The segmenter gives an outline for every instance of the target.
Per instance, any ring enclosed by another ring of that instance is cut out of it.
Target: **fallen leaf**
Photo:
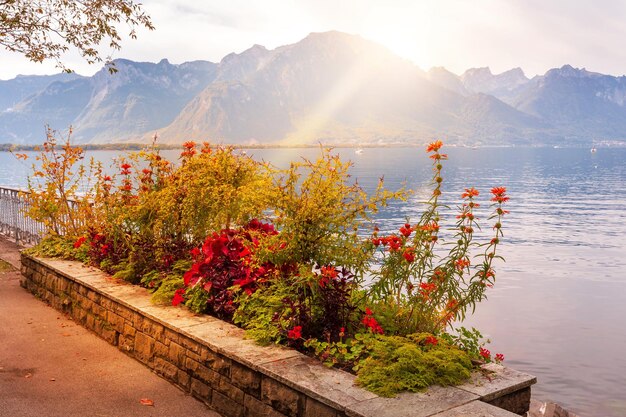
[[[31,378],[32,376],[32,374],[30,373],[28,373],[23,377],[27,378]]]
[[[140,403],[145,406],[154,406],[154,402],[150,399],[144,398],[145,399],[140,399]]]

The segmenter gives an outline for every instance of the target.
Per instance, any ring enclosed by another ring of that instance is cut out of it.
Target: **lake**
[[[490,187],[506,186],[511,199],[507,207],[511,212],[504,220],[505,239],[499,250],[507,262],[496,264],[497,282],[475,314],[465,322],[466,327],[475,326],[492,341],[490,351],[504,353],[506,365],[537,376],[539,383],[532,388],[535,399],[555,401],[584,417],[626,416],[626,149],[599,149],[595,154],[586,149],[521,148],[488,148],[472,149],[443,147],[450,159],[444,166],[444,198],[453,208],[464,188],[473,186],[481,191],[485,210]],[[407,202],[396,202],[380,213],[376,220],[383,230],[391,230],[404,223],[406,217],[416,219],[421,211],[420,201],[428,196],[431,162],[421,148],[366,148],[362,154],[356,155],[353,149],[337,149],[342,156],[353,161],[352,175],[365,189],[371,189],[382,175],[388,188],[397,189],[403,182],[418,193]],[[15,161],[11,154],[0,152],[0,185],[23,188],[30,165]],[[281,167],[300,157],[316,158],[318,149],[253,149],[245,152]],[[117,152],[97,151],[89,154],[108,162]],[[443,217],[451,226],[455,214],[453,210]],[[166,151],[167,156],[175,159],[176,151]]]

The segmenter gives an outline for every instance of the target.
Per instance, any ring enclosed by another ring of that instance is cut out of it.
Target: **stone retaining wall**
[[[273,346],[262,347],[244,338],[243,330],[212,317],[194,315],[185,309],[151,304],[148,290],[116,280],[96,269],[86,267],[79,263],[53,259],[41,259],[22,254],[22,286],[57,309],[66,313],[79,323],[165,378],[227,417],[256,416],[353,417],[428,416],[444,412],[443,416],[476,415],[502,417],[525,413],[529,408],[530,386],[537,381],[534,377],[494,364],[485,365],[490,376],[477,372],[470,382],[458,387],[432,387],[423,394],[402,394],[392,399],[379,397],[354,385],[354,376],[342,371],[327,368],[317,361],[290,349]]]

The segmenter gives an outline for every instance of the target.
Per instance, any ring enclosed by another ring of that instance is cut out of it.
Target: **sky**
[[[336,30],[358,35],[381,44],[425,70],[441,65],[457,75],[472,67],[490,67],[494,74],[520,66],[528,76],[543,74],[549,69],[567,64],[592,71],[615,75],[626,75],[626,1],[620,0],[373,0],[215,0],[209,1],[169,0],[144,0],[144,9],[152,18],[156,31],[139,30],[137,40],[124,39],[121,51],[102,50],[103,55],[140,61],[159,62],[163,57],[176,64],[199,59],[217,62],[231,52],[239,53],[255,44],[261,44],[269,49],[297,42],[312,32]],[[10,79],[19,74],[50,74],[58,72],[53,63],[39,64],[30,62],[20,55],[0,49],[0,79]],[[83,75],[91,75],[100,69],[101,65],[86,65],[74,53],[65,56],[66,65]]]

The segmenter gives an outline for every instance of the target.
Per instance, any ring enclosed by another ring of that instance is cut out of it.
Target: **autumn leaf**
[[[140,399],[140,403],[145,406],[154,406],[154,401],[150,399],[144,398],[142,399]]]

